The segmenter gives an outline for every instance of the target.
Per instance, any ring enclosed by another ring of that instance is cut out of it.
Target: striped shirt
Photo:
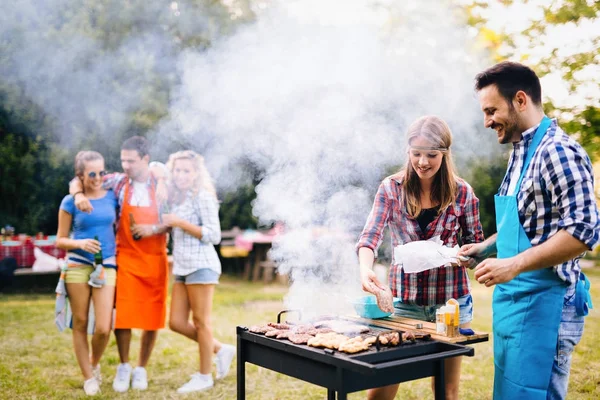
[[[583,148],[557,125],[557,121],[553,119],[551,124],[536,151],[522,182],[517,198],[520,221],[533,246],[543,243],[559,231],[563,229],[592,249],[599,242],[600,228],[599,215],[594,193],[593,171],[591,161]],[[519,178],[527,151],[538,125],[523,132],[521,141],[513,144],[513,149],[508,164],[508,168],[499,190],[498,195],[507,195],[510,186],[512,191]],[[554,270],[560,278],[568,283],[577,282],[580,270],[579,256],[560,265],[554,266]]]
[[[464,180],[457,178],[458,191],[456,199],[429,224],[426,232],[422,232],[416,219],[409,215],[403,201],[402,177],[395,175],[382,180],[375,198],[373,207],[356,246],[357,250],[363,247],[371,248],[376,255],[383,238],[384,227],[389,225],[392,247],[420,240],[426,240],[439,235],[445,246],[453,247],[459,243],[459,238],[462,244],[481,242],[484,238],[479,216],[479,202],[472,189]],[[470,292],[470,281],[465,267],[441,267],[417,273],[405,274],[402,265],[397,265],[393,258],[389,274],[389,280],[393,295],[401,298],[404,303],[423,305],[432,305],[443,304],[449,299],[462,297]]]
[[[173,227],[173,274],[183,276],[204,268],[210,269],[221,274],[221,264],[214,246],[221,242],[221,232],[218,212],[219,208],[217,199],[202,188],[196,196],[190,190],[181,204],[172,206],[171,212],[190,223],[202,227],[202,238],[198,239],[178,227]]]

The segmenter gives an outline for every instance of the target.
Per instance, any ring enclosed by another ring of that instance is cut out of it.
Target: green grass
[[[70,331],[60,334],[53,324],[54,296],[37,294],[33,295],[0,295],[0,399],[42,399],[85,398],[82,388],[82,378],[72,350]],[[149,367],[149,389],[144,392],[115,393],[111,386],[118,359],[114,335],[111,339],[102,362],[104,381],[101,394],[95,397],[106,399],[236,399],[235,362],[226,380],[217,382],[211,391],[199,394],[178,395],[175,390],[188,380],[188,375],[195,372],[198,364],[198,352],[194,343],[168,330],[161,331]],[[265,286],[259,283],[249,283],[225,277],[216,291],[213,320],[215,336],[225,343],[235,343],[235,326],[240,325],[249,326],[256,323],[272,321],[282,308],[282,299],[286,292],[286,287],[275,285]],[[600,267],[585,270],[593,284],[592,296],[597,307],[587,316],[584,337],[574,353],[570,382],[569,400],[600,398],[600,327]],[[325,389],[248,364],[246,370],[247,399],[302,399],[324,399],[326,394]],[[464,359],[461,380],[461,399],[491,399],[493,370],[493,356],[491,342],[475,344],[475,357]],[[473,290],[475,309],[474,329],[491,333],[491,290],[474,283]],[[429,378],[401,384],[397,399],[432,399]],[[131,358],[135,362],[139,348],[139,331],[134,331]],[[365,393],[350,394],[349,399],[364,399]]]

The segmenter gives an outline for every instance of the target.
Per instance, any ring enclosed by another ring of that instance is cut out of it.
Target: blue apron
[[[496,285],[493,295],[493,323],[495,372],[494,381],[494,400],[527,400],[546,399],[549,386],[561,319],[564,298],[568,285],[554,273],[553,267],[543,269],[521,273],[509,282]],[[528,150],[520,177],[513,194],[495,196],[495,204],[497,228],[497,258],[512,257],[532,247],[519,219],[517,197],[523,178],[538,146],[551,123],[550,119],[545,116],[536,131]]]

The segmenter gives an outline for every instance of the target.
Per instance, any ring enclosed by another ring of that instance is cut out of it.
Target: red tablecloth
[[[66,251],[59,249],[53,244],[35,245],[32,241],[21,242],[21,245],[4,245],[0,244],[0,259],[2,259],[10,257],[15,258],[19,267],[32,267],[35,261],[34,247],[38,247],[42,251],[57,258],[64,258],[66,254]]]

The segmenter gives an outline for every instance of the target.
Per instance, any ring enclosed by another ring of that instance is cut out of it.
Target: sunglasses
[[[101,177],[103,177],[108,174],[108,172],[104,170],[103,171],[99,171],[98,173],[94,171],[88,173],[88,177],[92,179],[95,179],[97,175]]]

